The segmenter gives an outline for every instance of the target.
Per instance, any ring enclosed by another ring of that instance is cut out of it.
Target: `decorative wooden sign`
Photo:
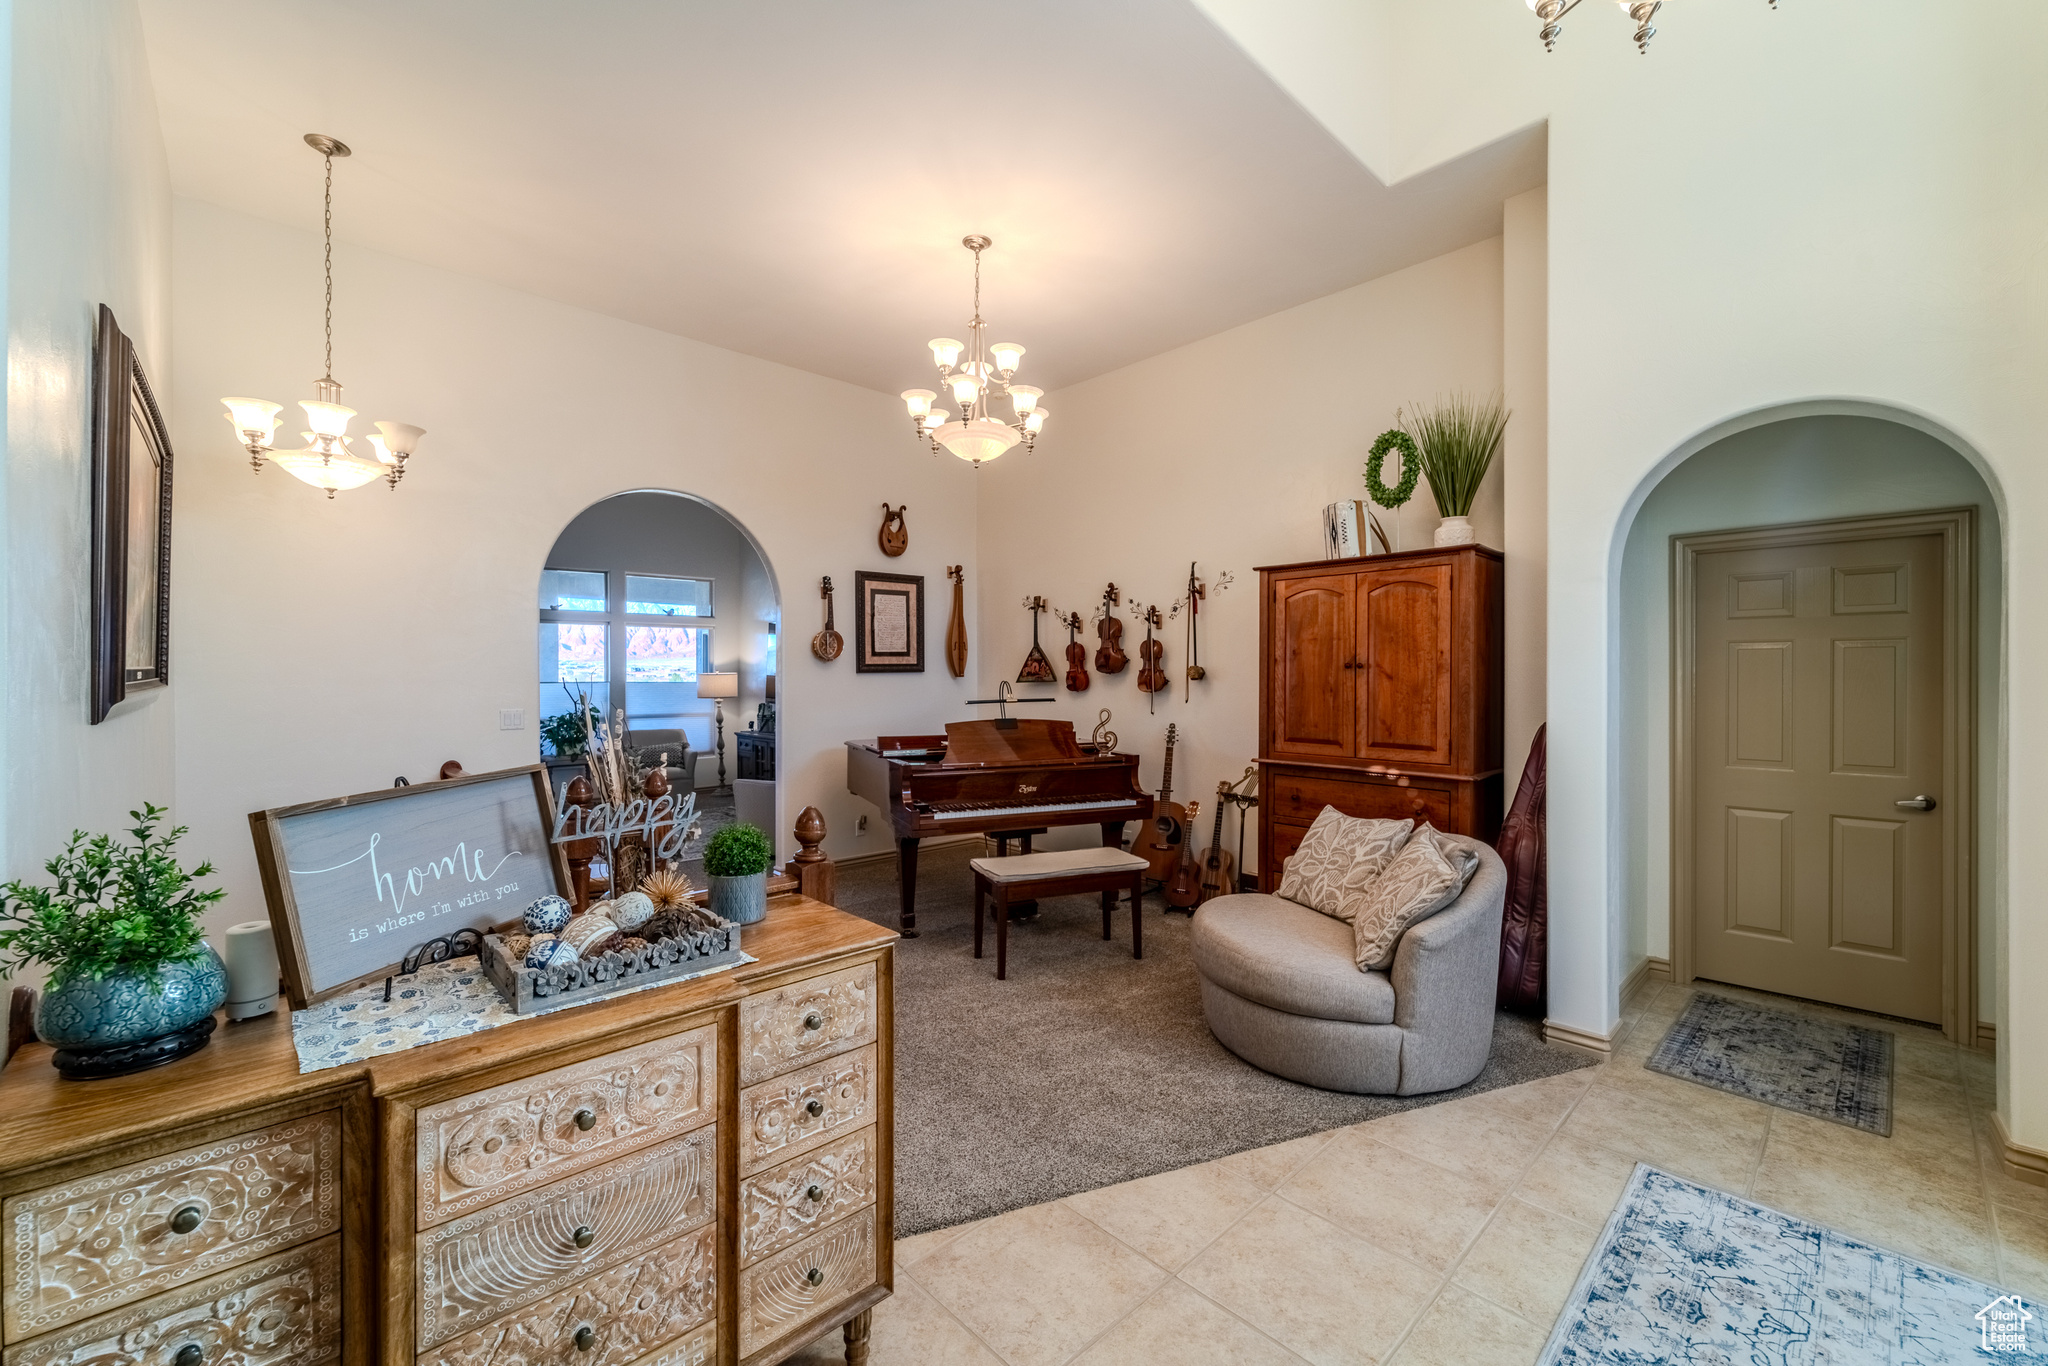
[[[569,896],[568,866],[561,847],[550,843],[554,823],[546,769],[536,765],[251,813],[249,819],[288,995],[299,1008],[393,973],[412,947],[466,928],[483,931],[519,917],[528,903],[545,894]]]

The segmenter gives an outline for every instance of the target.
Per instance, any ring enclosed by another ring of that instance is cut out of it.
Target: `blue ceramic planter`
[[[81,974],[41,994],[34,1022],[39,1039],[55,1047],[80,1053],[132,1045],[185,1031],[209,1017],[227,998],[227,978],[224,965],[211,946],[202,942],[199,952],[182,961],[164,965],[154,974],[162,989],[153,992],[148,974],[111,975],[98,981]]]
[[[724,919],[743,926],[757,923],[764,919],[767,911],[765,886],[767,874],[763,872],[751,875],[727,877],[707,875],[709,909]]]

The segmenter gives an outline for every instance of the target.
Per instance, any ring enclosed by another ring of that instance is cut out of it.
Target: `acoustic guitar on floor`
[[[1188,817],[1185,808],[1171,800],[1174,748],[1177,741],[1177,725],[1170,724],[1167,732],[1162,784],[1151,827],[1139,835],[1134,851],[1148,861],[1147,877],[1163,885],[1172,877],[1181,860],[1181,851],[1187,837]]]

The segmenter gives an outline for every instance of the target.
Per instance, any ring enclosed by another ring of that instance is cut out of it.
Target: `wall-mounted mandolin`
[[[1167,734],[1162,784],[1151,827],[1140,832],[1133,851],[1148,861],[1147,877],[1163,884],[1171,877],[1181,858],[1181,850],[1187,838],[1188,816],[1185,807],[1171,800],[1174,748],[1177,741],[1177,725],[1170,724]]]
[[[1090,678],[1086,668],[1088,656],[1087,648],[1078,641],[1078,634],[1083,620],[1077,611],[1062,619],[1070,632],[1070,642],[1066,649],[1067,671],[1065,677],[1065,686],[1068,691],[1085,692],[1090,687]]]
[[[1103,596],[1102,616],[1095,622],[1099,643],[1094,660],[1097,672],[1105,676],[1120,674],[1127,667],[1128,657],[1121,646],[1124,624],[1114,614],[1115,607],[1121,600],[1121,595],[1113,581],[1107,587]]]

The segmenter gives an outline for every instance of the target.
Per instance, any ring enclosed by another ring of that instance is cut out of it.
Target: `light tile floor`
[[[872,1366],[1015,1366],[1273,1363],[1524,1366],[1534,1360],[1637,1160],[2010,1288],[2048,1298],[2048,1191],[2007,1178],[1992,1146],[1992,1060],[1947,1044],[1935,1031],[1864,1020],[1898,1032],[1893,1135],[1887,1140],[1653,1073],[1642,1067],[1692,991],[1664,984],[1637,994],[1611,1059],[1593,1068],[1408,1112],[897,1242],[895,1295],[874,1311]],[[841,1359],[837,1329],[792,1361],[810,1366]],[[1813,1014],[1855,1021],[1863,1017],[1814,1005]]]

